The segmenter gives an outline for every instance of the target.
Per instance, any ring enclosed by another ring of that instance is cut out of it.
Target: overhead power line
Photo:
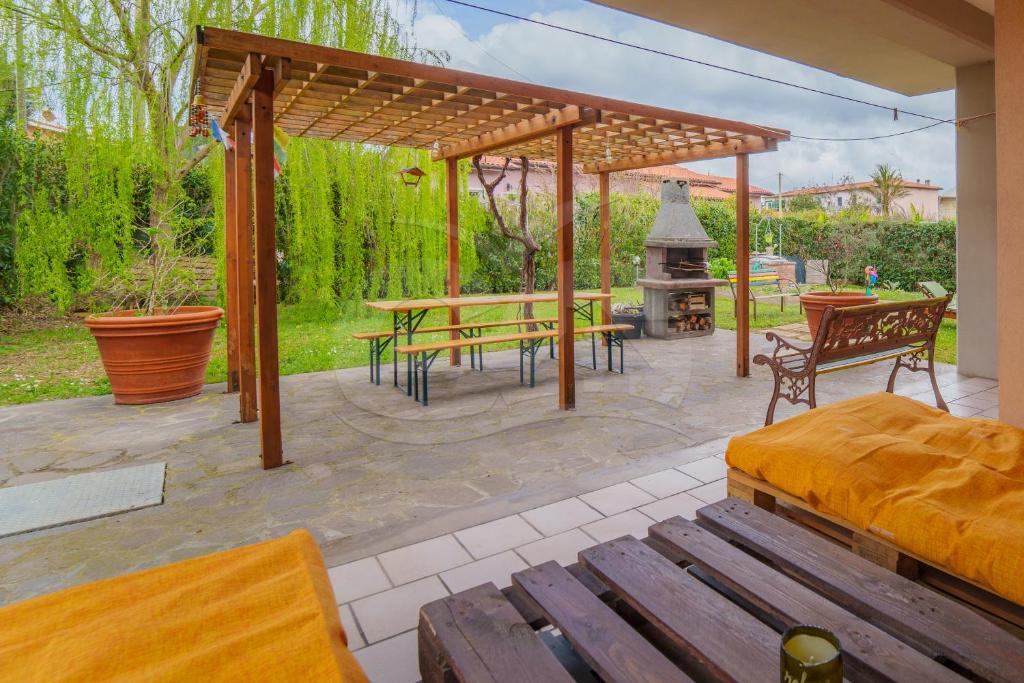
[[[893,134],[855,138],[819,138],[793,135],[794,138],[825,141],[851,141],[880,139],[918,132],[943,124],[962,122],[955,119],[946,119],[845,95],[721,65],[690,57],[576,29],[460,0],[443,0],[449,3],[588,38],[714,69],[812,93],[879,109],[893,113],[895,119],[902,114],[933,121],[934,124]]]

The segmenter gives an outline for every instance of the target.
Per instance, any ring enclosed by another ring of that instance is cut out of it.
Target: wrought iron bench
[[[773,270],[763,270],[759,271],[751,271],[749,279],[749,294],[750,300],[753,304],[753,316],[757,318],[757,300],[764,300],[779,299],[780,311],[784,311],[786,298],[797,297],[801,294],[800,286],[793,280],[779,276],[778,272]],[[738,279],[736,272],[729,272],[728,280],[734,302],[734,307],[738,306],[738,296],[736,290]],[[778,291],[764,292],[757,292],[755,288],[773,288]],[[802,313],[802,304],[798,299],[798,305]]]
[[[414,397],[425,407],[428,403],[428,373],[436,357],[444,350],[478,347],[481,359],[480,368],[482,370],[482,346],[487,345],[518,342],[520,355],[520,384],[525,383],[525,361],[529,357],[529,387],[535,386],[535,360],[538,349],[546,342],[550,345],[558,335],[558,330],[547,328],[533,331],[421,343],[400,345],[395,348],[396,353],[413,355],[415,359],[414,380]],[[602,335],[607,343],[608,371],[613,372],[613,348],[619,348],[619,373],[624,373],[624,333],[633,330],[633,324],[609,324],[580,327],[574,329],[574,335]],[[596,349],[593,356],[593,366],[596,370]],[[592,342],[592,348],[597,348]]]
[[[940,393],[934,371],[934,343],[949,300],[948,297],[840,308],[826,307],[817,334],[810,348],[799,347],[772,332],[767,333],[767,339],[777,345],[771,355],[757,354],[753,360],[755,364],[768,366],[773,371],[775,383],[765,420],[766,425],[772,424],[776,405],[780,397],[794,404],[805,403],[811,408],[816,407],[815,382],[816,376],[892,359],[896,360],[885,391],[893,392],[897,372],[902,368],[928,373],[938,407],[948,412],[948,408]]]

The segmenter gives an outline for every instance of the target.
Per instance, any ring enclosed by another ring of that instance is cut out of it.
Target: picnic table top
[[[559,300],[557,292],[548,293],[520,294],[508,294],[461,297],[440,297],[417,299],[412,299],[377,301],[366,301],[365,305],[374,309],[389,312],[404,312],[414,310],[445,308],[460,308],[472,306],[479,306],[551,302]],[[596,292],[574,292],[573,298],[577,300],[590,301],[612,299],[612,294]]]
[[[1024,666],[1024,641],[961,604],[867,560],[786,519],[731,497],[698,510],[696,523],[678,517],[653,525],[644,541],[627,536],[579,552],[579,563],[564,568],[552,561],[511,575],[513,585],[501,592],[491,583],[427,604],[421,609],[419,631],[421,674],[425,683],[444,680],[477,681],[573,681],[569,670],[595,673],[604,682],[721,680],[744,681],[778,680],[782,629],[809,623],[829,628],[841,641],[846,680],[892,681],[965,681],[964,675],[987,681],[1018,681]],[[557,634],[541,629],[552,624],[571,647],[565,647]],[[556,658],[550,645],[564,653]]]

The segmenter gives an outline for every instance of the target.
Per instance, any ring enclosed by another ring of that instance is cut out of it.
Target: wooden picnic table
[[[851,681],[1020,681],[1024,667],[1024,640],[965,606],[863,558],[813,532],[733,497],[700,509],[695,523],[678,517],[653,525],[644,541],[627,536],[580,551],[578,563],[565,568],[551,561],[512,575],[513,585],[502,592],[490,583],[426,604],[419,614],[419,663],[424,683],[443,681],[570,681],[593,675],[605,682],[664,681],[771,681],[779,679],[781,631],[803,623],[829,628],[841,641],[845,678]]]
[[[366,306],[373,309],[392,313],[393,338],[396,343],[400,335],[404,333],[408,344],[412,344],[412,337],[429,311],[443,308],[459,310],[470,307],[553,302],[558,302],[558,292],[546,292],[530,294],[510,294],[458,297],[438,297],[415,299],[372,301],[365,302]],[[611,300],[613,294],[596,292],[573,292],[573,310],[590,324],[594,324],[594,301]],[[406,393],[411,396],[413,391],[413,364],[411,356],[406,358],[407,372]],[[398,387],[398,354],[393,355],[394,386]]]

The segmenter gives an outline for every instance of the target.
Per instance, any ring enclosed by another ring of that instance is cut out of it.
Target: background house
[[[660,186],[664,179],[673,178],[684,179],[690,181],[692,197],[713,200],[724,200],[736,194],[736,178],[698,173],[677,165],[666,165],[647,169],[619,172],[610,174],[611,191],[628,194],[645,192],[654,196],[660,196]],[[555,164],[543,161],[531,161],[527,179],[529,192],[555,193]],[[504,179],[495,189],[496,196],[519,192],[521,177],[520,161],[514,158],[510,163]],[[583,173],[580,167],[574,169],[574,189],[577,193],[596,192],[598,180],[597,174]],[[480,159],[486,182],[492,182],[499,175],[504,164],[504,157],[485,156]],[[769,190],[750,184],[750,199],[753,204],[761,205],[762,198],[773,195]],[[483,189],[474,168],[469,177],[469,192],[483,198]]]
[[[813,196],[826,211],[836,212],[848,207],[856,201],[877,209],[877,203],[870,193],[870,188],[874,187],[874,183],[870,181],[823,186],[806,187],[788,191],[782,194],[784,204],[788,198],[800,196]],[[940,216],[940,202],[939,191],[943,188],[930,184],[930,180],[912,182],[904,180],[903,186],[909,194],[894,201],[893,212],[896,216],[911,217],[915,210],[926,220],[938,220]]]

